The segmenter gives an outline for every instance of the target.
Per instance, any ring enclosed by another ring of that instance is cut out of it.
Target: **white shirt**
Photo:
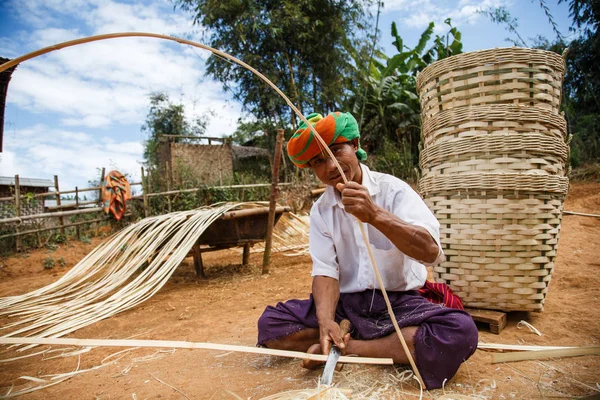
[[[339,280],[341,293],[358,292],[379,287],[359,225],[361,221],[345,211],[339,193],[331,186],[327,186],[324,194],[316,201],[311,210],[309,248],[313,263],[312,276],[326,276]],[[443,261],[444,256],[440,245],[438,221],[420,197],[408,184],[393,176],[372,171],[361,163],[362,171],[362,185],[367,188],[375,204],[392,213],[407,223],[423,227],[431,234],[440,249],[435,264]],[[370,245],[386,290],[395,291],[415,290],[422,287],[427,277],[427,271],[424,265],[401,252],[388,238],[371,225],[364,223]]]

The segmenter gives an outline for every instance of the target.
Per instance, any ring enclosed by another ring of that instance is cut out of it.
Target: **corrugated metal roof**
[[[55,186],[53,180],[47,179],[25,178],[20,177],[19,182],[20,180],[20,186],[37,187],[46,187],[46,188]],[[0,185],[14,186],[15,182],[15,178],[13,177],[0,176]]]

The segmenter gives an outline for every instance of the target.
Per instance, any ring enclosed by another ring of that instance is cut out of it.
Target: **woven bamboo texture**
[[[423,70],[417,78],[417,88],[420,93],[422,113],[424,117],[432,116],[442,111],[471,105],[509,104],[530,106],[558,112],[561,99],[561,85],[565,70],[564,59],[558,54],[546,51],[514,47],[478,51],[456,55],[432,64]]]
[[[424,147],[421,153],[420,164],[423,174],[429,178],[440,175],[493,174],[481,188],[490,188],[491,182],[505,183],[511,186],[509,179],[514,179],[514,173],[530,175],[550,175],[565,176],[565,166],[568,159],[568,146],[566,142],[566,124],[564,118],[545,110],[518,106],[498,105],[494,106],[476,106],[444,111],[427,119],[423,126],[422,136]],[[539,185],[529,175],[522,178],[531,186]],[[465,183],[472,187],[478,187],[474,181],[475,177],[471,175]],[[499,177],[494,175],[504,172],[510,176]]]
[[[468,53],[434,63],[419,76],[423,123],[420,163],[423,175],[419,182],[419,191],[440,222],[440,238],[447,260],[433,269],[436,281],[448,283],[461,297],[466,306],[507,311],[542,311],[554,267],[561,223],[563,202],[568,190],[566,167],[569,153],[565,119],[557,113],[564,65],[560,56],[533,50],[514,48]],[[528,83],[528,101],[521,101],[523,92],[515,89],[515,83]],[[514,97],[490,100],[490,94],[494,89],[498,93],[509,93]],[[461,88],[459,80],[464,84],[478,82],[478,90]],[[536,96],[534,89],[538,89],[546,84],[545,96]],[[522,79],[521,73],[531,74],[540,82]],[[493,82],[487,79],[495,74],[505,75]]]

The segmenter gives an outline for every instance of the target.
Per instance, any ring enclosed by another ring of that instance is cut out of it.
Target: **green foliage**
[[[381,172],[401,173],[404,179],[414,175],[413,171],[418,162],[420,131],[420,106],[416,88],[416,74],[430,63],[462,52],[461,34],[452,24],[448,18],[445,22],[449,28],[446,35],[433,37],[435,27],[433,21],[422,34],[416,46],[412,49],[406,46],[397,29],[396,24],[392,22],[391,33],[398,53],[390,57],[378,51],[368,71],[366,96],[357,91],[351,102],[354,115],[360,115],[361,140],[369,152],[382,160],[376,164]],[[392,168],[391,154],[395,148],[401,153],[402,164]]]
[[[48,252],[53,252],[57,250],[58,249],[58,245],[54,243],[49,241],[46,245],[46,247],[48,250]]]
[[[401,141],[400,143],[395,143],[384,137],[383,144],[377,155],[367,160],[367,164],[375,170],[385,172],[409,181],[416,181],[417,177],[416,175],[413,157],[409,144],[405,141]]]
[[[58,265],[62,267],[66,266],[66,259],[65,261],[64,257],[60,257],[58,260]]]
[[[43,265],[44,269],[51,269],[54,267],[55,263],[54,259],[50,256],[47,256],[44,260]]]
[[[558,34],[555,40],[551,41],[539,36],[534,40],[534,47],[551,51],[561,54],[566,50],[566,72],[563,84],[563,98],[561,109],[565,114],[567,120],[569,134],[573,136],[570,145],[570,164],[574,169],[583,165],[597,162],[600,151],[600,95],[600,73],[598,67],[600,63],[600,34],[597,29],[600,24],[600,0],[569,0],[570,15],[573,21],[574,26],[580,30],[577,37],[568,43]],[[560,0],[559,3],[566,2],[566,0]],[[571,30],[576,31],[572,26]]]
[[[91,242],[91,240],[89,236],[81,236],[81,242],[85,243],[86,244],[90,244]]]

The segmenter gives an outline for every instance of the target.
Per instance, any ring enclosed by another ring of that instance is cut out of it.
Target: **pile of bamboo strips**
[[[206,228],[224,213],[236,207],[256,207],[254,203],[240,203],[219,205],[147,218],[125,228],[100,245],[85,257],[57,282],[22,295],[0,298],[0,315],[18,319],[0,327],[4,337],[25,336],[48,337],[59,337],[133,307],[148,299],[163,286]]]

